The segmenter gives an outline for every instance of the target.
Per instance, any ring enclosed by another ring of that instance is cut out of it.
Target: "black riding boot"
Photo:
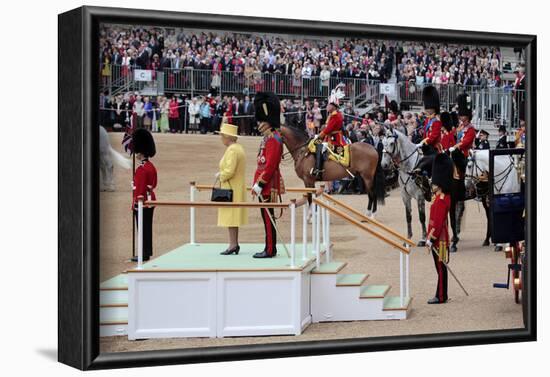
[[[323,145],[321,144],[317,144],[316,147],[315,158],[316,156],[315,162],[315,166],[314,170],[311,174],[315,175],[317,180],[321,180],[322,179],[323,169]]]

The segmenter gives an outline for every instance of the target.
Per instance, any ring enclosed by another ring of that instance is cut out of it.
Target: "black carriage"
[[[522,298],[527,297],[527,278],[528,270],[525,245],[525,214],[524,159],[525,149],[515,149],[498,149],[489,151],[489,174],[490,226],[493,243],[506,244],[510,245],[505,250],[505,256],[509,259],[506,283],[495,283],[494,288],[500,288],[513,289],[515,303],[522,303],[525,318],[527,300]],[[502,187],[504,180],[508,179],[507,174],[518,174],[520,183],[518,192],[501,193],[498,186]],[[510,162],[516,169],[494,174],[495,156],[510,156]]]

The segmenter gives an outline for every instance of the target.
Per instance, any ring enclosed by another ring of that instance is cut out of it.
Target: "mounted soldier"
[[[332,90],[330,95],[327,107],[327,112],[329,115],[325,127],[313,141],[315,145],[315,167],[310,173],[315,176],[317,180],[321,180],[324,171],[323,167],[326,157],[327,147],[332,152],[342,156],[344,150],[344,146],[347,144],[344,139],[343,130],[343,123],[344,119],[342,114],[339,110],[339,102],[345,95],[342,89],[345,85],[341,83]]]
[[[428,86],[423,89],[422,97],[425,110],[427,116],[424,122],[423,129],[424,138],[415,146],[423,151],[423,156],[417,166],[417,170],[426,176],[431,176],[431,169],[434,157],[438,153],[442,151],[441,140],[442,134],[441,132],[442,124],[438,116],[440,112],[440,101],[437,89],[433,86]]]

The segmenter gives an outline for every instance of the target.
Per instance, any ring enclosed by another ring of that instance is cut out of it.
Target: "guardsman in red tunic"
[[[327,107],[327,114],[329,114],[325,127],[323,129],[315,139],[316,149],[316,158],[315,167],[312,171],[311,174],[316,176],[318,180],[322,179],[324,156],[324,148],[328,147],[336,153],[339,154],[343,153],[343,148],[346,144],[344,140],[343,131],[343,125],[344,119],[342,113],[338,110],[339,104],[339,100],[345,96],[344,92],[341,89],[345,84],[338,84],[331,92]]]
[[[470,106],[470,97],[466,94],[462,94],[457,97],[459,121],[460,123],[458,133],[459,134],[458,141],[454,148],[450,149],[451,154],[456,149],[460,150],[465,158],[468,158],[470,149],[474,146],[476,135],[476,128],[471,124],[472,114],[472,110]]]
[[[438,278],[435,297],[429,300],[427,304],[436,304],[445,303],[448,299],[447,291],[448,283],[448,273],[446,265],[449,260],[449,255],[448,251],[449,245],[448,220],[448,216],[451,204],[450,192],[453,166],[450,157],[444,153],[440,153],[435,156],[432,169],[432,190],[434,194],[430,209],[428,233],[426,244],[433,257],[434,262]]]
[[[150,160],[156,153],[156,147],[151,133],[145,129],[141,128],[135,130],[132,137],[133,153],[135,153],[137,159],[141,161],[135,172],[133,184],[133,202],[132,207],[137,225],[138,205],[138,198],[142,197],[145,200],[156,200],[154,189],[157,187],[157,170]],[[149,260],[153,253],[152,230],[154,207],[143,207],[143,261]],[[133,259],[137,260],[137,256]]]
[[[427,115],[423,127],[424,139],[416,145],[418,149],[422,149],[423,155],[424,155],[418,164],[417,168],[425,175],[431,176],[431,169],[434,156],[442,150],[441,143],[441,132],[442,124],[437,115],[440,113],[440,104],[439,95],[436,88],[432,86],[428,86],[424,88],[422,95],[425,111]]]
[[[275,94],[267,92],[260,92],[255,95],[254,104],[256,119],[259,123],[258,129],[263,135],[257,158],[257,168],[254,175],[254,183],[252,189],[252,196],[258,196],[260,202],[276,202],[279,195],[284,194],[284,186],[279,167],[281,161],[283,150],[283,142],[281,136],[277,130],[280,125],[280,102]],[[277,243],[277,235],[273,208],[261,208],[261,216],[264,224],[265,236],[265,245],[264,250],[253,255],[254,258],[268,258],[275,257],[277,253],[276,245]]]

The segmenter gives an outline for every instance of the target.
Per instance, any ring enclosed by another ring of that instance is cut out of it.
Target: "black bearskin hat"
[[[440,111],[440,104],[439,95],[437,89],[433,86],[429,85],[431,86],[426,86],[423,90],[422,94],[422,98],[425,110],[426,109],[434,109],[437,115]]]
[[[153,157],[156,153],[156,149],[154,140],[152,134],[148,130],[141,128],[134,130],[132,137],[133,149],[133,153],[139,153],[143,154],[146,158]]]
[[[451,116],[449,112],[443,112],[440,114],[440,118],[443,128],[449,132],[452,130],[453,126]]]
[[[464,93],[457,96],[458,111],[458,115],[461,116],[468,116],[471,121],[472,115],[472,111],[470,101],[470,97],[465,93]]]
[[[448,155],[443,153],[440,153],[435,156],[433,163],[432,170],[432,184],[436,185],[441,188],[444,193],[450,194],[452,186],[453,165],[452,161]]]
[[[274,93],[270,92],[258,92],[255,96],[254,100],[255,116],[257,121],[262,122],[266,122],[270,124],[272,129],[279,128],[280,124],[280,102],[278,98]]]
[[[399,108],[397,102],[394,100],[392,100],[389,105],[390,111],[394,113],[398,113],[399,112]]]
[[[499,127],[498,131],[503,133],[506,134],[507,132],[506,126],[502,125],[500,126]]]

